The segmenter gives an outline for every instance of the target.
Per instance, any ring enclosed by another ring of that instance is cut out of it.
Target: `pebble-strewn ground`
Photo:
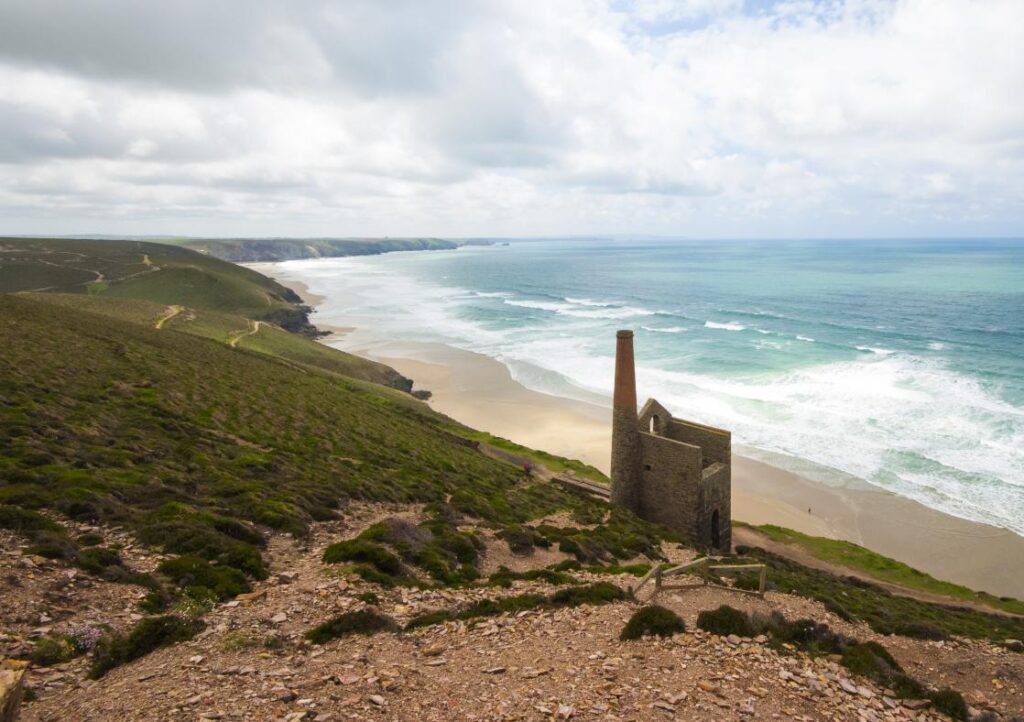
[[[594,720],[942,720],[925,706],[895,701],[866,679],[854,678],[830,659],[776,653],[761,639],[720,638],[697,631],[662,640],[618,641],[619,632],[636,607],[633,603],[524,613],[468,624],[454,622],[406,633],[347,638],[316,647],[302,640],[303,633],[334,614],[363,607],[356,595],[373,589],[380,596],[380,610],[402,623],[421,612],[484,597],[553,590],[545,584],[517,582],[513,589],[430,590],[378,590],[360,580],[342,577],[318,560],[327,543],[354,535],[374,521],[399,512],[414,517],[416,509],[367,506],[352,511],[345,521],[318,525],[308,547],[284,536],[273,539],[268,554],[275,573],[250,593],[207,614],[208,628],[199,637],[116,669],[98,682],[85,680],[86,658],[30,673],[29,684],[39,698],[22,709],[23,720],[495,720],[589,719]],[[752,611],[780,611],[790,618],[813,616],[852,636],[881,641],[910,673],[937,686],[950,686],[964,692],[979,717],[991,709],[990,719],[1009,719],[1024,712],[1024,656],[972,640],[938,643],[875,635],[864,626],[845,623],[805,599],[770,592],[763,601],[719,589],[659,594],[658,602],[677,611],[693,631],[698,612],[726,603]],[[61,631],[74,624],[104,622],[123,629],[137,619],[140,588],[103,582],[61,564],[25,557],[19,538],[4,533],[0,564],[0,653],[18,654],[33,635]],[[125,555],[137,569],[153,568],[157,557],[133,546]],[[509,555],[502,542],[494,542],[494,560]],[[132,540],[105,529],[107,537],[129,546]],[[635,578],[601,576],[625,587]]]

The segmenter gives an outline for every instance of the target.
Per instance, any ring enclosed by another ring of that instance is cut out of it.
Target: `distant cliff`
[[[447,240],[427,238],[405,239],[228,239],[187,241],[182,245],[217,258],[237,263],[252,262],[272,262],[298,259],[379,254],[398,251],[433,250],[450,250],[458,248],[460,243]]]

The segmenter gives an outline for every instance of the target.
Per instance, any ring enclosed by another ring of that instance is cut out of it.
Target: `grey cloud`
[[[368,93],[428,90],[436,86],[444,53],[482,6],[460,0],[426,3],[417,0],[326,2],[273,2],[269,0],[177,0],[168,3],[143,0],[11,0],[0,5],[0,57],[29,67],[46,67],[81,76],[107,78],[207,92],[252,87],[289,91],[341,81],[350,89]]]

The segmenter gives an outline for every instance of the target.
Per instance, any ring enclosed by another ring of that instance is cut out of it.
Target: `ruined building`
[[[638,415],[632,330],[619,330],[617,334],[611,467],[612,501],[631,510],[643,519],[662,524],[678,532],[693,545],[713,551],[728,552],[731,547],[730,498],[731,490],[731,434],[727,431],[675,418],[654,399],[648,400]]]

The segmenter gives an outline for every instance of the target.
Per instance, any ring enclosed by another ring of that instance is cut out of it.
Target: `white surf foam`
[[[858,345],[854,347],[859,351],[868,352],[883,356],[887,356],[895,353],[894,350],[863,345]]]
[[[704,326],[705,328],[729,331],[742,331],[746,329],[744,325],[734,322],[728,322],[722,323],[711,321],[705,321]]]
[[[642,329],[651,332],[673,334],[685,332],[689,329],[680,326],[668,327],[663,327],[661,328],[657,327],[641,326]]]
[[[589,306],[572,303],[511,299],[505,298],[504,303],[511,306],[541,310],[547,311],[562,315],[580,318],[601,319],[620,319],[655,315],[655,311],[643,308],[630,306],[614,307],[610,305],[594,304]]]

